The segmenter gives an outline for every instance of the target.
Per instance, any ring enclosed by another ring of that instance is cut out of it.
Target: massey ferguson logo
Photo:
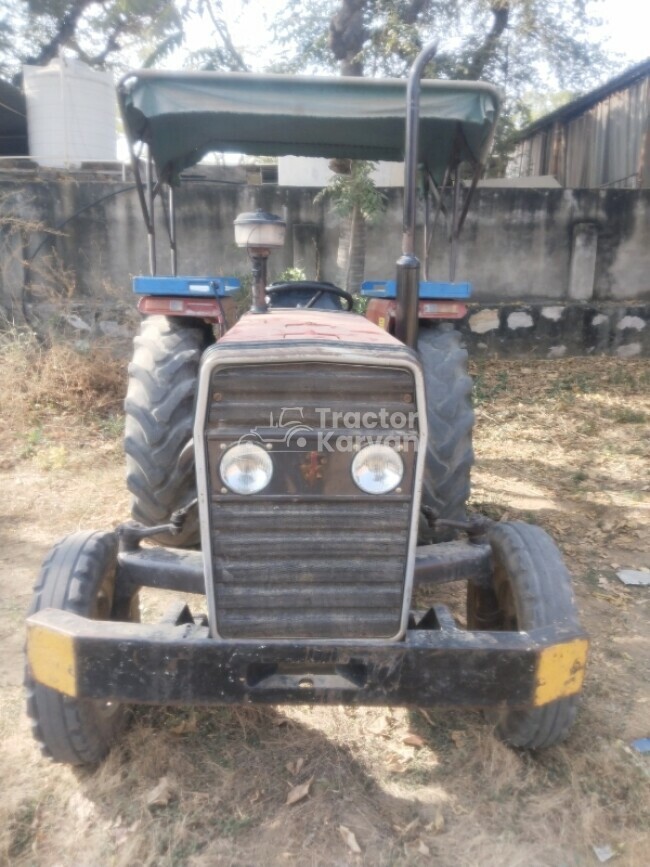
[[[302,451],[307,448],[318,453],[353,452],[371,444],[384,444],[401,451],[417,451],[418,443],[417,411],[393,411],[383,407],[375,411],[350,411],[334,410],[328,407],[309,408],[311,422],[315,420],[315,425],[307,423],[304,407],[293,406],[270,412],[268,426],[257,426],[240,438],[240,442],[256,442],[267,447],[280,448],[286,451]]]

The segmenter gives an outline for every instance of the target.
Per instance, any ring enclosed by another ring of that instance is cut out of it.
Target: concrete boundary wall
[[[475,315],[498,308],[499,326],[479,334],[470,316],[464,325],[472,343],[498,349],[514,330],[522,352],[528,340],[566,322],[585,336],[579,340],[553,342],[546,347],[566,345],[566,351],[616,352],[620,344],[618,322],[650,304],[650,190],[483,189],[478,191],[463,232],[457,276],[474,284]],[[54,228],[80,209],[130,184],[110,180],[39,176],[24,180],[6,173],[0,179],[0,306],[19,321],[25,273],[24,262],[42,241],[46,242],[32,265],[31,280],[37,283],[45,272],[64,271],[64,285],[59,288],[78,309],[94,306],[110,315],[121,306],[133,306],[129,285],[133,275],[148,272],[145,233],[135,192],[124,192],[91,207],[52,236],[41,230]],[[247,274],[246,255],[235,246],[232,223],[238,213],[260,207],[283,215],[287,222],[287,246],[270,257],[271,279],[291,264],[305,269],[308,277],[338,281],[336,262],[340,220],[325,203],[313,204],[316,190],[201,181],[183,186],[177,195],[180,274]],[[401,249],[402,191],[387,189],[387,209],[379,222],[367,229],[366,279],[391,279]],[[436,229],[428,270],[431,279],[448,277],[442,220]],[[169,262],[162,223],[159,227],[159,274],[168,273]],[[608,316],[611,337],[593,336],[593,317]],[[534,326],[511,329],[512,315],[529,311]],[[542,313],[545,308],[565,309],[557,321]],[[637,332],[647,334],[647,324]]]

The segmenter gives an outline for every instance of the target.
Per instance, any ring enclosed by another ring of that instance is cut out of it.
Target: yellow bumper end
[[[27,636],[27,659],[33,678],[38,682],[71,697],[75,697],[77,693],[77,679],[74,640],[73,636],[38,624],[28,623]]]
[[[538,659],[535,682],[534,706],[541,706],[558,699],[571,696],[580,692],[584,678],[589,641],[581,638],[564,643],[556,644],[542,649]]]

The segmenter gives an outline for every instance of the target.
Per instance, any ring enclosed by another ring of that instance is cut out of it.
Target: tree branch
[[[98,0],[75,0],[74,4],[62,18],[57,31],[49,42],[42,46],[38,54],[26,58],[23,62],[30,65],[45,65],[56,57],[60,48],[69,44],[74,38],[79,20],[88,7],[100,1]]]
[[[250,71],[248,66],[232,41],[228,28],[224,20],[218,17],[213,8],[211,0],[206,0],[205,6],[216,30],[228,54],[232,60],[231,66],[233,71]]]
[[[508,24],[510,8],[510,0],[494,0],[491,6],[493,17],[492,27],[486,35],[484,40],[475,53],[469,65],[467,72],[467,78],[472,80],[479,79],[493,54],[500,38]]]

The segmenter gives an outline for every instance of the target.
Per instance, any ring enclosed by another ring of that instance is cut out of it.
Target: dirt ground
[[[493,517],[517,518],[541,524],[558,540],[574,577],[583,623],[593,639],[588,675],[578,721],[567,743],[534,756],[502,747],[478,712],[423,712],[383,709],[297,708],[191,710],[136,710],[131,728],[103,766],[92,772],[55,766],[40,757],[30,735],[21,688],[23,621],[35,575],[46,550],[60,535],[81,528],[109,528],[127,516],[128,504],[123,482],[119,408],[74,412],[74,405],[32,397],[28,384],[3,398],[0,416],[0,743],[0,863],[16,865],[349,865],[467,865],[521,867],[599,864],[594,847],[611,847],[611,865],[647,866],[650,841],[650,758],[632,750],[630,741],[650,735],[650,672],[649,588],[623,586],[614,575],[619,567],[650,569],[650,363],[596,358],[553,361],[492,361],[474,365],[477,420],[473,505]],[[153,617],[165,606],[164,594],[144,594],[144,617]],[[454,608],[462,618],[462,587],[450,594]]]

